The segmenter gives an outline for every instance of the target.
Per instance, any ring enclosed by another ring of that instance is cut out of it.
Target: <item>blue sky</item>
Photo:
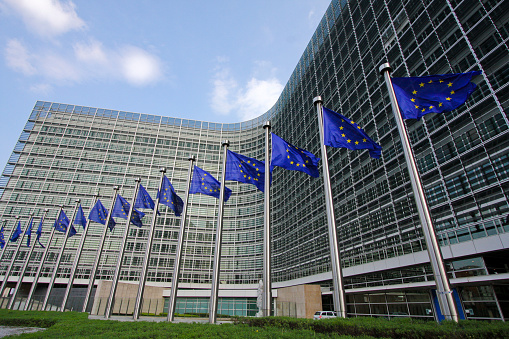
[[[255,117],[265,112],[275,103],[329,4],[330,0],[256,0],[178,1],[144,0],[0,0],[0,75],[0,112],[2,120],[0,127],[0,168],[4,166],[36,101],[40,100],[168,116],[219,122],[237,122]]]

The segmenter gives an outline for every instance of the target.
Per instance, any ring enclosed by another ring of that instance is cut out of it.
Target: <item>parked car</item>
[[[335,318],[337,317],[337,313],[333,311],[318,311],[314,314],[313,319],[315,320],[331,318]]]

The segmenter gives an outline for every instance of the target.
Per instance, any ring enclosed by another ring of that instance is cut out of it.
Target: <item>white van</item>
[[[315,320],[331,318],[335,318],[337,317],[337,313],[333,311],[317,311],[314,315],[313,319]]]

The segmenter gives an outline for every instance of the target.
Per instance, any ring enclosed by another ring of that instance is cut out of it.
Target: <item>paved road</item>
[[[3,337],[11,335],[17,335],[25,333],[31,333],[40,331],[45,330],[45,328],[27,327],[16,327],[4,326],[0,326],[0,337]]]

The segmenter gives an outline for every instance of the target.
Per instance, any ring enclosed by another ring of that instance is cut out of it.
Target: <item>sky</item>
[[[0,0],[0,145],[0,168],[4,167],[37,100],[216,122],[240,122],[256,117],[266,112],[277,100],[326,10],[331,0],[214,0],[182,0]]]

